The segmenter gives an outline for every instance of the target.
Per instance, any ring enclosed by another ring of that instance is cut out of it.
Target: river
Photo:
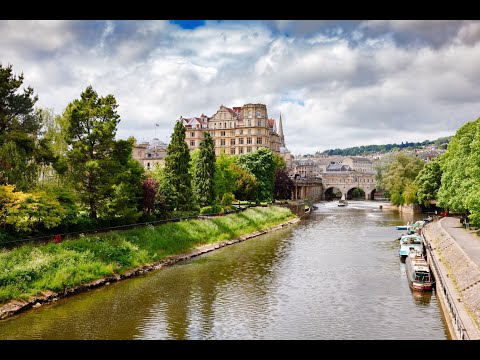
[[[348,207],[338,207],[335,202],[318,203],[318,208],[296,225],[211,252],[179,264],[66,298],[0,321],[0,339],[296,339],[341,340],[360,339],[368,340],[383,339],[450,339],[434,292],[418,296],[410,290],[405,272],[405,264],[399,260],[397,238],[402,234],[394,226],[421,218],[381,209],[376,201],[349,201]]]

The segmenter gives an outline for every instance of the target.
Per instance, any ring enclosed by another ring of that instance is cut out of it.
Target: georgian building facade
[[[190,151],[199,147],[200,143],[203,139],[203,133],[208,130],[214,142],[216,157],[223,153],[234,155],[240,155],[256,151],[263,146],[283,156],[289,153],[285,146],[281,116],[280,117],[278,127],[275,119],[269,118],[266,105],[262,104],[250,104],[252,103],[237,107],[229,108],[222,105],[214,115],[208,117],[203,114],[199,117],[187,118],[179,117],[185,127],[186,131],[186,142]]]

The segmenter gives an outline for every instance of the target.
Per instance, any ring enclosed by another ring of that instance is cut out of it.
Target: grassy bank
[[[277,225],[295,217],[288,209],[276,206],[251,208],[243,212],[205,220],[188,220],[161,225],[114,232],[64,241],[58,244],[52,243],[41,246],[28,245],[9,251],[0,252],[0,305],[14,299],[25,300],[41,291],[49,290],[57,292],[97,279],[110,275],[117,274],[142,265],[151,264],[168,256],[185,253],[199,245],[232,239]]]

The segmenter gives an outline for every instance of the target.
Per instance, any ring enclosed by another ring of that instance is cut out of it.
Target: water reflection
[[[338,208],[335,204],[323,203],[306,219],[294,226],[209,253],[192,260],[56,302],[0,322],[0,339],[413,339],[417,338],[446,339],[447,335],[434,293],[424,293],[420,299],[410,290],[404,268],[398,257],[398,232],[394,226],[415,219],[390,211],[381,211],[374,202],[350,202],[348,207]]]

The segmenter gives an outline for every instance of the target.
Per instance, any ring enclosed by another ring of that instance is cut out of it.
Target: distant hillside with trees
[[[422,142],[403,142],[400,144],[372,145],[362,145],[362,146],[340,149],[339,148],[326,150],[322,152],[316,152],[315,155],[330,155],[353,156],[358,156],[370,154],[375,153],[384,153],[389,152],[396,149],[415,149],[434,144],[441,148],[446,149],[448,144],[453,137],[452,135],[447,137],[441,137],[435,140],[426,140]]]

